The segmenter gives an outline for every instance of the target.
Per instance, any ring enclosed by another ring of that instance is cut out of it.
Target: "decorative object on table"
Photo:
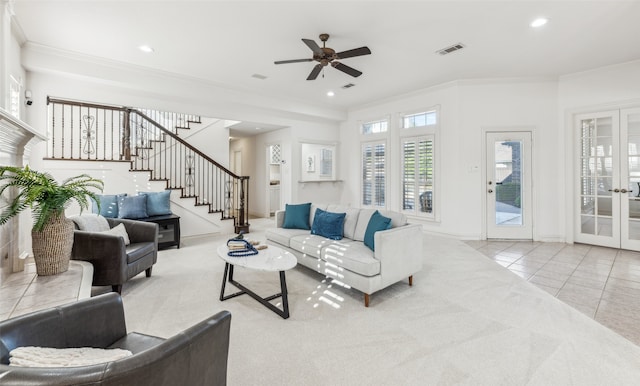
[[[13,193],[9,190],[8,206],[0,215],[0,225],[4,224],[27,208],[31,208],[34,221],[32,232],[32,246],[37,273],[42,276],[53,275],[67,271],[72,249],[74,233],[74,225],[65,215],[65,208],[73,201],[77,202],[80,207],[81,211],[90,208],[91,204],[90,198],[97,202],[99,199],[93,189],[101,192],[103,188],[103,182],[88,175],[84,174],[69,178],[59,183],[49,174],[36,171],[26,167],[1,166],[0,171],[0,196],[9,188],[16,188],[17,192]]]
[[[227,241],[227,246],[229,250],[228,252],[228,256],[233,256],[238,257],[245,256],[249,256],[258,254],[258,252],[251,242],[242,239],[232,238]]]
[[[243,240],[244,238],[244,234],[247,233],[243,230],[242,230],[233,238],[231,239],[234,240]]]

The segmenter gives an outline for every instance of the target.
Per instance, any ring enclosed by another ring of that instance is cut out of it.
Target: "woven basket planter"
[[[67,271],[68,269],[73,244],[74,232],[73,222],[62,214],[58,216],[52,216],[41,232],[32,231],[32,247],[36,266],[37,274],[41,276],[55,275]]]

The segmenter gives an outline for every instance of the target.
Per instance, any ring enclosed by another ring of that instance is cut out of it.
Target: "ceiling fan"
[[[316,61],[319,62],[312,70],[306,80],[315,80],[323,68],[329,64],[334,68],[354,77],[362,75],[360,71],[341,63],[335,60],[371,54],[370,49],[366,46],[336,53],[333,49],[325,46],[326,41],[329,39],[329,34],[320,34],[319,37],[323,44],[320,48],[315,41],[310,39],[301,39],[313,52],[313,57],[306,59],[297,59],[291,60],[275,61],[274,64],[281,64]]]

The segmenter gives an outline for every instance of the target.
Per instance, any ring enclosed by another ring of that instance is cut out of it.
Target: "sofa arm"
[[[91,232],[74,230],[74,240],[71,259],[87,261],[94,266],[93,285],[111,285],[124,283],[127,278],[127,272],[126,249],[123,238],[118,236],[99,232]]]
[[[282,228],[284,223],[285,214],[285,210],[279,210],[275,212],[275,216],[276,228]]]
[[[156,385],[164,384],[169,385],[225,385],[227,378],[227,368],[231,315],[228,311],[222,311],[153,347],[136,355],[110,363],[105,375],[105,383],[110,384]]]
[[[422,269],[423,251],[423,238],[422,227],[419,223],[406,225],[375,233],[374,238],[375,248],[374,257],[380,261],[381,269],[381,276],[385,284],[390,284],[412,275]]]
[[[120,224],[124,225],[131,243],[148,242],[153,241],[157,247],[158,237],[158,224],[151,222],[140,221],[128,219],[107,218],[107,220],[111,228],[112,228]]]

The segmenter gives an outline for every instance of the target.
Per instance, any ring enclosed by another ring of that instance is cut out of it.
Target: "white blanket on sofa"
[[[87,347],[77,348],[52,348],[28,346],[16,348],[10,352],[10,366],[33,367],[66,367],[85,366],[113,361],[127,357],[132,355],[131,351],[119,349],[104,349]]]

